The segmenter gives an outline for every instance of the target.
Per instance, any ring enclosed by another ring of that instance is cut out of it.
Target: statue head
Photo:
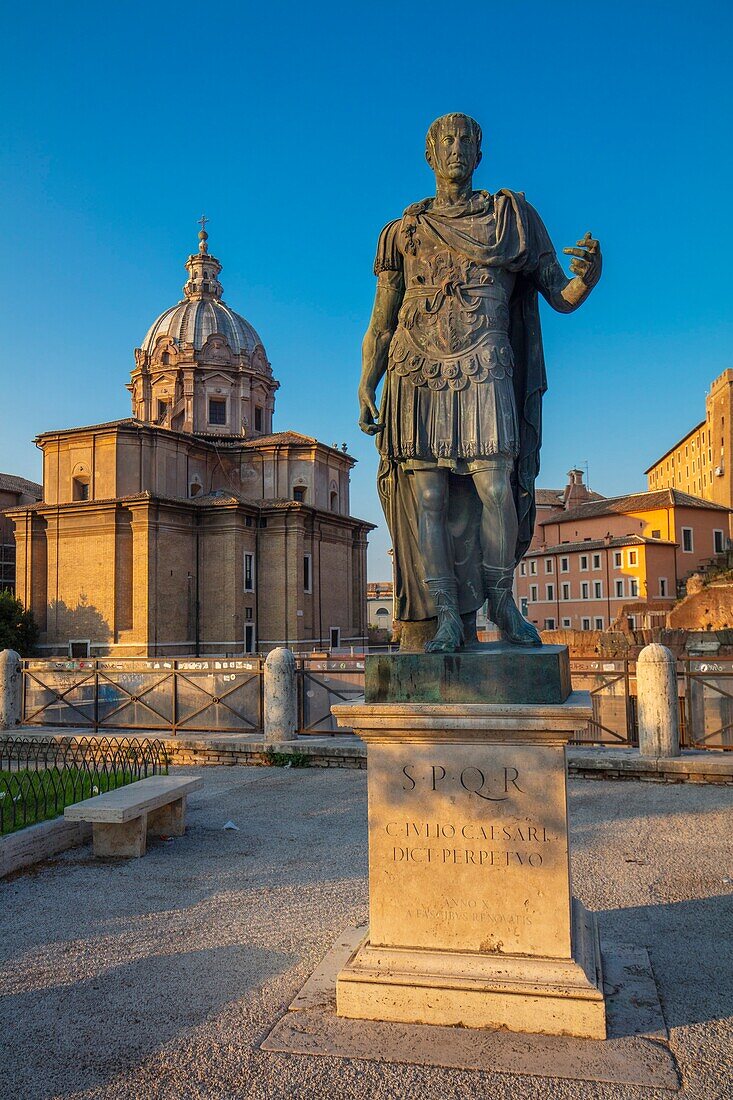
[[[431,124],[426,137],[426,159],[436,175],[458,182],[468,179],[480,162],[482,155],[481,151],[482,131],[478,123],[468,115],[461,113],[451,113],[440,117]]]

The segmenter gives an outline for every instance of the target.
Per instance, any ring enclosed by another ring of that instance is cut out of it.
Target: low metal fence
[[[352,702],[364,696],[364,657],[360,657],[300,657],[296,663],[296,673],[298,693],[298,732],[302,734],[323,735],[349,734],[351,729],[338,727],[336,721],[331,712],[331,705]]]
[[[581,736],[573,740],[573,744],[597,744],[611,746],[632,746],[638,744],[638,732],[636,718],[636,695],[635,664],[626,659],[573,658],[570,663],[573,690],[590,692],[593,715],[588,727]]]
[[[682,743],[688,748],[733,751],[733,658],[699,658],[687,657],[679,661],[681,674],[684,678],[684,697]]]
[[[131,729],[173,732],[212,730],[228,731],[259,730],[263,727],[262,704],[262,658],[245,659],[209,658],[166,659],[118,658],[51,660],[26,659],[23,663],[23,724],[100,730]]]
[[[23,664],[23,724],[82,729],[90,731],[158,730],[162,733],[184,734],[188,731],[259,732],[263,727],[263,657],[244,658],[129,658],[25,660]],[[685,748],[733,750],[733,657],[711,658],[683,657],[677,663],[681,740]],[[628,658],[571,658],[573,689],[589,691],[594,714],[587,730],[574,743],[613,746],[637,746],[636,663]],[[297,655],[296,664],[299,734],[336,735],[351,732],[336,725],[330,706],[359,699],[364,693],[364,655]]]
[[[30,824],[53,818],[61,814],[66,806],[89,797],[136,781],[151,775],[166,774],[168,770],[168,759],[163,741],[155,739],[102,738],[88,737],[81,738],[61,737],[51,739],[5,735],[0,737],[0,834],[11,832]]]

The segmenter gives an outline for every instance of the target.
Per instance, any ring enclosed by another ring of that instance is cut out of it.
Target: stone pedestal
[[[337,978],[337,1013],[354,1018],[451,1025],[606,1038],[599,943],[594,916],[572,899],[568,846],[565,746],[574,731],[582,729],[592,714],[588,693],[575,693],[555,704],[381,702],[333,707],[338,723],[350,726],[368,745],[370,925],[369,934]]]

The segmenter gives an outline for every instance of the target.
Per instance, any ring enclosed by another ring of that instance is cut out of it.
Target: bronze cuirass
[[[513,273],[496,266],[483,265],[421,233],[419,224],[408,212],[402,220],[401,232],[404,261],[405,290],[397,327],[390,347],[389,368],[418,385],[426,385],[433,389],[462,389],[490,378],[503,378],[512,373],[513,359],[508,333],[510,296],[514,281]],[[476,218],[473,232],[490,232],[489,218]]]

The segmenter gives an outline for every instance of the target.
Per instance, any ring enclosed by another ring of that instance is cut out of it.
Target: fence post
[[[21,723],[22,675],[22,664],[20,655],[15,651],[10,649],[0,650],[0,730],[12,729]]]
[[[267,656],[264,666],[264,741],[275,742],[295,740],[297,735],[297,689],[295,659],[291,650],[282,647],[272,650]]]
[[[636,667],[639,749],[641,756],[658,757],[680,756],[679,719],[676,668],[675,658],[668,648],[655,642],[646,646],[639,654]]]

